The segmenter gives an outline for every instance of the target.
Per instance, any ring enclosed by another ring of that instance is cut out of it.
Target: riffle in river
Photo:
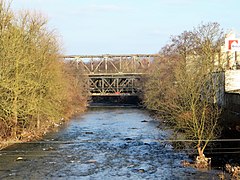
[[[190,167],[182,167],[181,161],[186,160],[190,160],[187,154],[173,148],[170,142],[158,140],[165,140],[170,138],[171,131],[161,127],[161,124],[150,116],[147,111],[135,108],[124,107],[122,108],[99,108],[91,108],[84,114],[74,118],[57,132],[48,134],[43,140],[29,143],[17,144],[6,149],[0,152],[0,179],[11,179],[15,180],[22,179],[58,179],[62,180],[81,179],[93,180],[97,179],[102,180],[115,180],[130,179],[134,180],[143,179],[159,180],[176,179],[218,179],[219,170],[200,171]]]

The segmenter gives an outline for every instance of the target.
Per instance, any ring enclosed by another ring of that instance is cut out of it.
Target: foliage
[[[215,61],[218,61],[220,50],[220,46],[223,38],[223,34],[218,24],[216,23],[207,23],[209,24],[199,26],[192,31],[186,31],[180,35],[171,38],[171,43],[164,47],[162,51],[163,57],[154,63],[147,81],[145,85],[145,103],[148,108],[154,110],[164,118],[168,120],[175,125],[174,127],[176,132],[182,132],[188,140],[192,140],[193,144],[197,149],[200,157],[204,157],[203,153],[209,141],[217,137],[219,133],[217,124],[221,111],[219,107],[217,97],[221,82],[222,74],[216,71],[222,68],[220,64],[215,64]]]
[[[69,71],[67,76],[66,72],[71,70],[66,68],[66,64],[61,59],[61,49],[55,32],[47,29],[47,19],[43,17],[40,13],[31,13],[26,11],[18,13],[13,13],[10,9],[10,4],[3,0],[0,0],[0,89],[0,135],[0,139],[12,138],[13,139],[21,139],[26,132],[37,133],[44,131],[49,127],[60,122],[63,118],[68,117],[76,111],[78,102],[80,107],[85,107],[87,99],[84,97],[83,90],[79,90],[82,82],[73,85],[74,77]],[[75,99],[77,93],[81,98]]]

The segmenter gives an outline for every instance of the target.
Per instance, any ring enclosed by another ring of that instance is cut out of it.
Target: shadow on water
[[[181,160],[190,160],[187,154],[182,151],[176,151],[170,143],[166,141],[158,141],[169,139],[172,131],[161,128],[161,124],[153,119],[146,111],[138,108],[129,108],[124,107],[118,108],[95,107],[89,109],[87,112],[80,116],[73,118],[65,127],[61,128],[59,132],[51,133],[46,136],[40,141],[15,145],[0,152],[0,179],[63,179],[105,179],[109,180],[116,179],[133,179],[131,180],[142,179],[160,180],[175,179],[218,179],[218,175],[221,171],[216,170],[204,171],[198,171],[193,168],[184,168],[181,164]]]
[[[137,96],[93,96],[90,103],[89,102],[89,107],[141,107],[142,105],[140,98]]]

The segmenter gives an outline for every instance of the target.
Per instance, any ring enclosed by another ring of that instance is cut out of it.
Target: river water
[[[80,179],[92,180],[96,179],[105,180],[115,180],[131,179],[135,180],[142,179],[171,179],[218,179],[219,170],[199,171],[191,167],[186,168],[181,165],[181,160],[189,160],[189,157],[183,152],[176,151],[168,142],[160,142],[157,140],[169,139],[171,132],[162,128],[158,128],[159,123],[149,116],[147,112],[143,110],[135,108],[128,108],[91,108],[83,115],[74,118],[57,132],[47,135],[43,140],[35,142],[19,144],[15,145],[4,150],[0,151],[0,179],[11,179],[15,180],[22,179],[58,179],[62,180],[69,179]]]

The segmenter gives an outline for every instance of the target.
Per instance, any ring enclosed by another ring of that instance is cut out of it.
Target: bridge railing
[[[152,62],[154,58],[155,57],[160,55],[157,54],[135,54],[131,55],[98,55],[76,56],[65,56],[64,59],[68,61],[71,61],[71,63],[75,63],[78,69],[85,74],[90,75],[106,74],[133,73],[144,73],[149,68],[151,60]]]

